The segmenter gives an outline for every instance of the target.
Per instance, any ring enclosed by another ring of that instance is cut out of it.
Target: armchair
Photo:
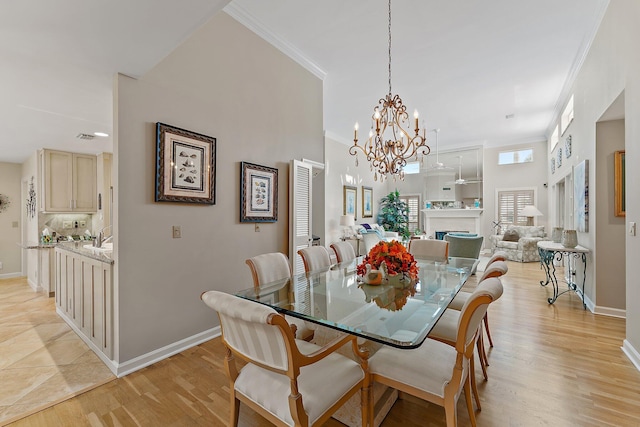
[[[520,262],[537,262],[540,260],[537,247],[537,242],[546,239],[546,233],[543,226],[526,226],[508,225],[504,231],[504,234],[493,235],[489,236],[492,253],[496,251],[504,251],[507,255],[508,260]],[[504,240],[505,235],[512,236],[510,240]]]

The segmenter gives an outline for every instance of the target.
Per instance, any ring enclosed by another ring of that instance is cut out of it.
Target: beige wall
[[[596,246],[607,250],[598,250],[597,263],[595,270],[596,283],[595,296],[596,312],[600,310],[619,310],[623,313],[626,307],[625,298],[625,217],[615,217],[614,212],[614,179],[614,151],[625,149],[625,120],[615,120],[598,123],[596,131],[596,193],[600,202],[594,206],[598,220],[595,225],[596,241]]]
[[[640,57],[640,51],[637,47],[637,42],[640,38],[640,27],[637,23],[640,16],[640,2],[633,0],[611,0],[609,6],[583,65],[570,92],[574,94],[574,107],[575,117],[568,131],[572,135],[573,153],[570,164],[574,165],[587,158],[590,163],[590,171],[599,170],[599,162],[609,161],[606,156],[602,158],[596,156],[596,124],[602,115],[623,91],[625,92],[625,145],[626,155],[632,165],[640,154]],[[640,264],[637,257],[640,252],[640,235],[632,236],[626,235],[626,318],[627,336],[622,348],[640,369],[640,282],[634,279],[640,274]],[[590,227],[589,233],[579,233],[579,243],[592,250],[587,271],[588,296],[592,301],[595,297],[594,288],[595,266],[600,264],[598,257],[610,249],[597,241],[596,227]],[[602,192],[598,191],[590,193],[590,225],[609,220],[607,215],[602,219],[602,213],[593,207],[609,202],[611,188]],[[626,201],[626,223],[640,221],[640,194],[629,190]],[[640,168],[628,167],[626,173],[626,183],[640,182]],[[590,188],[596,188],[596,176],[591,172],[589,182]],[[597,282],[595,287],[608,286],[608,282]]]
[[[546,140],[534,143],[509,146],[486,148],[483,154],[483,204],[482,227],[485,238],[485,247],[488,240],[488,235],[496,234],[491,222],[497,219],[497,191],[521,188],[534,188],[536,195],[536,207],[543,213],[542,217],[534,218],[535,224],[544,226],[550,236],[550,226],[551,222],[548,211],[547,196],[548,191],[544,185],[547,179],[548,164],[547,157],[547,145]],[[534,148],[533,162],[510,165],[498,165],[498,156],[501,151],[517,150],[526,148]]]
[[[33,218],[26,216],[23,226],[23,241],[28,244],[33,243],[37,243],[40,237],[38,226],[39,205],[41,186],[39,185],[38,164],[38,155],[35,151],[22,165],[22,176],[23,196],[26,205],[27,192],[33,176],[34,187],[36,192],[36,216]],[[23,259],[25,271],[29,283],[32,288],[37,288],[38,278],[38,250],[23,250]]]
[[[0,262],[2,262],[2,267],[0,270],[0,278],[18,275],[21,273],[21,258],[20,249],[17,245],[21,240],[20,230],[22,199],[21,194],[21,164],[0,162],[0,194],[7,197],[9,203],[6,209],[0,213]]]
[[[118,305],[119,341],[117,360],[121,363],[208,330],[218,324],[216,315],[199,300],[202,291],[216,289],[231,293],[253,285],[245,259],[261,253],[288,250],[288,166],[291,158],[323,161],[322,82],[224,13],[220,13],[208,22],[139,81],[121,75],[117,79],[115,93],[116,141],[114,149],[115,224],[117,239],[115,279]],[[216,205],[202,205],[154,202],[156,122],[162,122],[217,138],[216,187]],[[241,160],[279,169],[278,222],[261,224],[260,233],[254,232],[254,224],[239,223],[240,186],[239,179]],[[172,239],[172,225],[182,226],[182,239]]]

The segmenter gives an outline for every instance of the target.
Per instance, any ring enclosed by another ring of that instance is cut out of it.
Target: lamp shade
[[[521,217],[522,216],[529,217],[543,216],[543,214],[533,205],[528,205],[523,208],[520,212]]]
[[[355,224],[355,219],[353,215],[342,215],[340,218],[340,225],[343,226],[354,226]]]

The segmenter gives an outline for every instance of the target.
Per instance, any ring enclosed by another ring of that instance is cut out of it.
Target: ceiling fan
[[[458,179],[457,179],[452,183],[458,185],[463,185],[477,183],[481,183],[482,181],[482,177],[477,176],[474,178],[466,179],[462,178],[461,167],[462,169],[462,156],[458,156],[459,160],[459,164]],[[479,172],[478,169],[479,168],[478,164],[478,160],[476,158],[476,162],[477,172]],[[476,152],[476,156],[477,158],[477,154]]]
[[[436,160],[435,164],[434,164],[428,168],[428,170],[433,171],[453,171],[452,167],[445,166],[444,164],[439,161],[438,139],[438,135],[441,129],[437,128],[431,130],[435,133],[436,137],[435,149],[436,147]]]

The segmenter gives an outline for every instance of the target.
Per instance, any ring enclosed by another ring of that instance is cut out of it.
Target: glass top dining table
[[[362,261],[360,257],[351,262],[333,265],[328,268],[298,275],[290,279],[279,280],[238,292],[237,296],[271,306],[278,312],[397,348],[410,349],[420,347],[453,298],[465,283],[478,260],[467,258],[449,258],[448,264],[425,260],[416,260],[419,268],[418,279],[408,283],[371,285],[363,283],[356,273],[356,265]]]

